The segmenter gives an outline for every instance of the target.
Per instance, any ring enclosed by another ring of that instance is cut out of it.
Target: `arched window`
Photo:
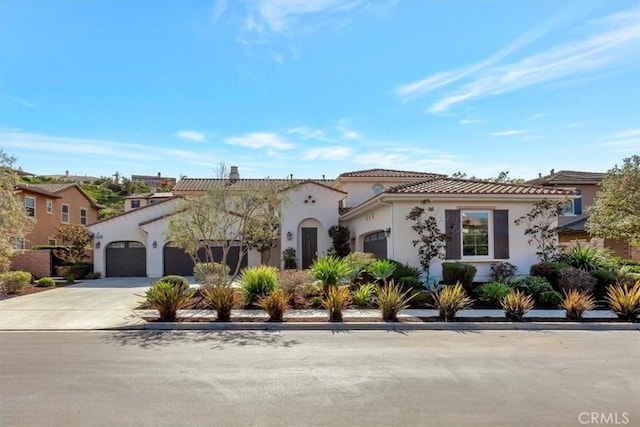
[[[375,184],[372,188],[374,195],[378,195],[379,194],[384,190],[384,186],[380,184]]]

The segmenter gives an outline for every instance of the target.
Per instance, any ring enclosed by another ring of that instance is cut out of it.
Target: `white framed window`
[[[51,200],[46,200],[46,213],[51,215],[52,213],[53,215],[53,201]]]
[[[575,215],[575,209],[574,200],[569,200],[564,203],[561,206],[559,211],[559,215],[567,215],[565,216]]]
[[[61,222],[65,224],[68,224],[70,219],[69,210],[69,205],[67,204],[62,204],[61,209]]]
[[[29,217],[35,218],[36,216],[36,199],[32,197],[26,196],[25,195],[24,205],[25,203],[26,216]]]
[[[83,225],[87,225],[88,223],[88,210],[85,208],[81,208],[80,211],[80,224]]]
[[[25,239],[22,237],[16,237],[15,240],[15,249],[18,250],[24,250],[25,248]]]
[[[131,200],[131,207],[132,209],[139,208],[140,206],[140,200]]]
[[[462,258],[490,258],[492,255],[492,244],[493,238],[492,221],[492,212],[488,211],[461,211],[462,251]]]
[[[384,186],[381,184],[375,184],[372,188],[374,195],[377,195],[384,191]]]

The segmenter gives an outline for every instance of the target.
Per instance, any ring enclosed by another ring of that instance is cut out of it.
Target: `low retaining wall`
[[[51,259],[50,250],[31,250],[27,249],[16,253],[11,259],[11,270],[20,270],[29,272],[37,278],[47,277],[51,276]]]

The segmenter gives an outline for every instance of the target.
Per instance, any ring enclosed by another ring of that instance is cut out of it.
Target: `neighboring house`
[[[575,197],[573,191],[533,186],[492,183],[448,178],[444,175],[380,169],[343,173],[336,180],[269,180],[271,184],[287,192],[287,203],[283,206],[280,238],[270,253],[269,264],[281,267],[281,252],[290,247],[296,249],[298,268],[307,268],[314,260],[327,254],[331,246],[328,230],[333,225],[342,224],[351,230],[352,250],[370,252],[381,258],[390,258],[415,266],[419,265],[417,250],[411,242],[417,237],[406,217],[413,207],[429,199],[442,230],[451,230],[453,238],[447,245],[446,260],[470,263],[478,268],[478,280],[488,278],[491,263],[508,261],[517,266],[524,275],[536,260],[536,248],[529,245],[523,228],[515,226],[514,220],[530,211],[535,203],[542,199],[568,200]],[[174,197],[93,224],[88,227],[96,236],[94,254],[94,270],[106,276],[143,276],[156,277],[168,274],[191,274],[193,262],[181,249],[172,246],[166,237],[170,218],[177,211],[181,197],[200,194],[209,189],[225,186],[240,190],[263,184],[265,180],[240,178],[237,168],[232,167],[229,179],[204,179],[182,178],[173,190]],[[267,257],[252,249],[241,262],[241,266],[264,263]],[[431,275],[441,276],[441,260],[433,260]],[[230,263],[233,268],[238,260],[234,259],[230,253]]]
[[[54,179],[58,181],[71,182],[93,182],[99,179],[98,177],[83,175],[74,175],[70,174],[68,170],[66,170],[64,175],[48,175],[46,176]]]
[[[160,192],[158,193],[143,193],[131,195],[124,198],[124,212],[154,204],[167,199],[173,197],[173,192]]]
[[[580,196],[566,204],[560,214],[558,222],[560,229],[559,240],[562,245],[569,246],[577,242],[587,243],[610,249],[614,255],[624,258],[630,258],[630,250],[629,243],[625,241],[608,239],[594,239],[586,230],[586,224],[588,219],[587,208],[593,204],[598,192],[600,183],[606,173],[563,170],[559,171],[551,170],[549,175],[541,176],[541,173],[537,179],[527,181],[527,184],[542,186],[548,188],[556,188],[573,190]]]
[[[59,242],[55,242],[56,227],[67,224],[76,224],[87,225],[97,221],[98,212],[102,207],[86,194],[77,183],[66,183],[62,184],[17,184],[16,190],[25,208],[26,215],[35,221],[30,235],[18,237],[17,248],[22,249],[29,249],[36,245],[54,245]]]
[[[163,177],[159,171],[156,176],[140,175],[131,175],[131,182],[138,182],[146,184],[152,190],[160,187],[173,188],[176,183],[176,178],[170,177]]]

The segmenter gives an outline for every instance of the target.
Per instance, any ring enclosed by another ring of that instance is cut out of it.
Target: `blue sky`
[[[459,171],[487,177],[507,169],[513,177],[533,178],[552,169],[605,171],[629,155],[640,153],[640,4],[636,1],[349,1],[270,2],[246,1],[53,1],[3,0],[0,12],[0,148],[18,157],[18,166],[37,174],[73,173],[100,176],[114,173],[201,177],[214,176],[217,164],[238,165],[242,177],[334,177],[346,171],[378,167],[448,173]]]

